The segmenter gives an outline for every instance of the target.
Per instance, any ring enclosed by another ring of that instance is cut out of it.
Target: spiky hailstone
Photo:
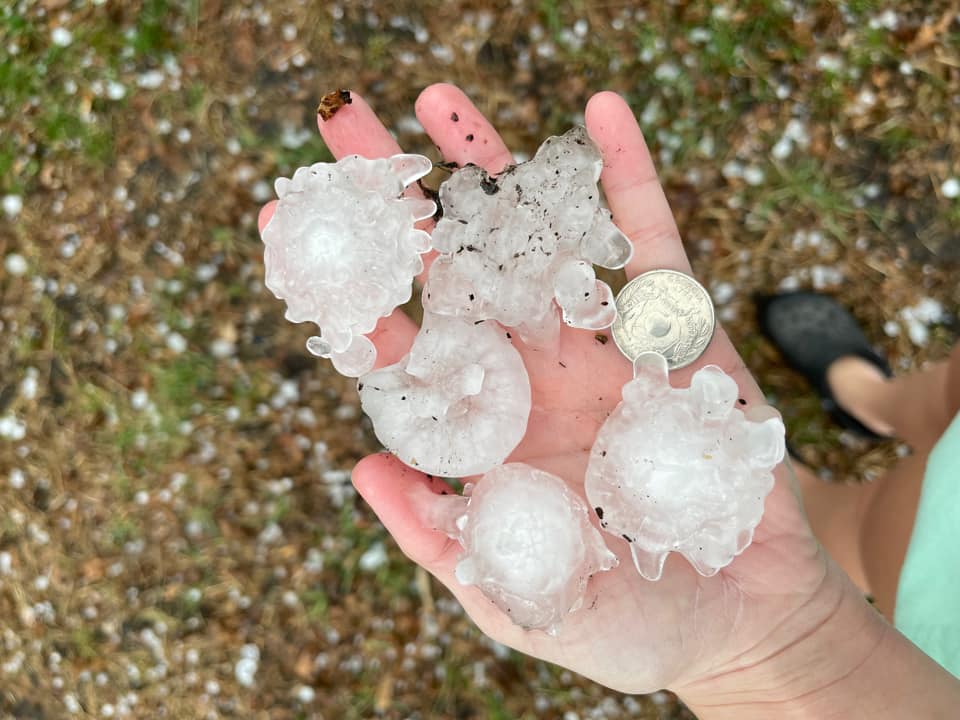
[[[461,477],[479,474],[504,461],[524,436],[531,407],[531,392],[528,376],[520,355],[507,338],[507,332],[494,322],[477,322],[427,313],[409,352],[400,362],[364,375],[358,385],[363,409],[372,421],[376,435],[384,446],[408,465],[430,474],[448,477]]]
[[[468,166],[454,173],[439,189],[444,215],[433,232],[433,245],[441,254],[432,267],[423,295],[424,307],[438,313],[474,319],[492,318],[517,330],[524,341],[541,347],[551,345],[559,329],[558,304],[566,323],[576,328],[598,329],[611,326],[616,314],[613,293],[607,284],[596,279],[592,264],[610,268],[622,268],[630,258],[633,246],[611,220],[610,212],[599,207],[598,181],[602,166],[602,157],[583,127],[576,127],[564,135],[548,138],[529,162],[509,167],[494,178],[477,166]]]
[[[736,382],[715,366],[706,366],[694,374],[689,389],[671,389],[666,360],[656,353],[643,353],[635,362],[635,378],[623,387],[623,399],[601,428],[591,452],[585,481],[587,497],[601,521],[602,528],[629,541],[636,568],[648,580],[659,580],[667,553],[680,552],[702,576],[713,575],[747,547],[762,516],[765,499],[774,486],[773,469],[785,456],[784,424],[771,408],[759,408],[746,414],[735,406],[739,394]]]
[[[274,214],[261,233],[265,248],[266,286],[287,304],[286,318],[293,322],[313,322],[319,326],[321,335],[308,339],[307,348],[313,354],[331,359],[338,372],[355,378],[372,369],[377,352],[366,334],[374,330],[377,321],[411,298],[412,278],[424,269],[421,254],[431,249],[429,234],[414,227],[415,222],[432,216],[437,208],[432,200],[400,197],[405,187],[425,175],[433,168],[430,159],[417,155],[398,155],[384,159],[367,159],[353,154],[334,163],[319,163],[298,169],[291,179],[279,177],[274,185],[279,199]]]
[[[528,629],[541,629],[555,636],[565,616],[581,607],[590,575],[616,567],[617,557],[605,546],[602,536],[590,523],[588,508],[559,477],[522,463],[511,463],[493,468],[473,486],[468,486],[469,498],[431,496],[423,520],[459,540],[464,549],[456,567],[456,576],[461,585],[475,585],[517,624]]]

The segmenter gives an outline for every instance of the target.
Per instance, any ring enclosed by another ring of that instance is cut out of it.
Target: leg
[[[947,390],[952,365],[960,365],[960,353],[955,349],[950,360],[935,363],[920,371],[892,379],[884,377],[876,368],[864,360],[853,356],[841,358],[833,363],[828,370],[827,377],[839,404],[878,434],[894,436],[906,441],[916,452],[928,452],[953,418],[956,410]]]
[[[868,581],[861,552],[860,530],[873,494],[877,487],[876,483],[862,482],[851,483],[829,482],[820,479],[806,466],[794,461],[793,465],[802,496],[804,508],[814,534],[834,561],[838,563],[864,594],[873,594],[873,589]]]
[[[931,417],[927,425],[927,432],[936,433],[935,438],[921,437],[917,454],[902,460],[878,481],[862,524],[859,538],[864,565],[878,608],[887,618],[892,620],[899,577],[912,532],[929,452],[960,409],[960,344],[956,344],[947,361],[937,364],[926,378],[923,373],[906,376],[900,388],[900,401],[906,406],[901,428],[912,418],[920,426],[923,420],[915,416],[925,397],[930,402]],[[905,394],[911,391],[929,393],[911,402]]]
[[[874,482],[849,485],[823,483],[802,465],[796,468],[806,510],[813,530],[828,552],[863,590],[873,595],[877,608],[892,621],[899,576],[913,529],[928,453],[960,408],[960,347],[958,343],[948,359],[919,372],[893,379],[884,378],[871,365],[856,358],[843,358],[832,365],[827,375],[838,399],[847,410],[880,432],[886,423],[891,432],[911,444],[916,453],[900,461],[888,472]]]
[[[920,495],[928,455],[908,455],[874,483],[876,487],[859,525],[858,545],[866,577],[877,608],[892,623],[898,581],[912,532]]]

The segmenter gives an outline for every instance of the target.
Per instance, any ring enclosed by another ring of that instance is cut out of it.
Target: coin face
[[[642,352],[653,351],[665,356],[671,370],[685,367],[698,359],[711,341],[715,326],[715,317],[712,300],[705,288],[689,275],[671,270],[654,270],[638,276],[625,285],[616,298],[618,316],[612,327],[612,335],[619,349],[632,363]]]

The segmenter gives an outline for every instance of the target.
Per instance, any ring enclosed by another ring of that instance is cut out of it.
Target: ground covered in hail
[[[273,194],[267,180],[330,157],[314,130],[318,96],[340,86],[360,91],[396,131],[405,150],[440,159],[412,116],[418,90],[438,80],[456,81],[478,102],[522,160],[545,139],[580,122],[590,93],[608,87],[628,97],[648,138],[697,273],[714,297],[720,319],[785,420],[791,444],[831,482],[857,481],[878,474],[902,450],[894,443],[863,447],[831,425],[802,381],[757,337],[750,295],[779,288],[817,287],[839,295],[901,371],[944,356],[954,335],[960,258],[960,130],[950,122],[960,91],[959,23],[949,2],[830,3],[814,11],[785,0],[636,5],[473,2],[326,3],[265,8],[264,3],[147,1],[117,4],[45,0],[0,11],[0,417],[0,715],[16,717],[497,718],[689,718],[672,694],[625,697],[485,641],[443,589],[407,563],[348,484],[352,464],[377,446],[352,383],[303,350],[310,329],[286,323],[264,280],[255,209]],[[617,290],[623,277],[600,272]]]

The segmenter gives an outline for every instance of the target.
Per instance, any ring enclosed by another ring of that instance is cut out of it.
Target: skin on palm
[[[528,654],[554,662],[620,691],[641,692],[667,687],[677,690],[761,664],[825,622],[846,591],[811,535],[785,465],[780,467],[752,546],[716,576],[703,578],[681,559],[671,556],[658,583],[643,581],[634,571],[626,542],[613,539],[607,544],[622,559],[619,568],[592,578],[583,609],[569,616],[557,638],[517,628],[476,589],[458,585],[453,572],[461,548],[443,533],[424,526],[411,497],[446,490],[444,483],[412,470],[388,455],[373,455],[358,463],[352,475],[356,486],[406,554],[450,588],[482,631],[495,639]],[[514,340],[530,376],[533,407],[526,435],[507,461],[525,462],[562,477],[583,498],[583,475],[597,430],[621,398],[620,389],[631,377],[631,367],[611,342],[599,343],[593,333],[562,327],[558,349],[536,350]],[[626,269],[628,278],[657,267],[691,272],[677,229],[642,136],[629,107],[614,93],[600,93],[587,104],[585,126],[605,157],[601,182],[615,221],[634,244],[635,252]],[[513,160],[499,136],[461,91],[449,85],[434,85],[424,90],[416,104],[417,118],[446,158],[462,165],[472,161],[494,174]],[[401,150],[361,97],[354,95],[354,101],[326,122],[318,121],[324,138],[336,158],[354,152],[368,157],[389,156]],[[765,401],[724,332],[719,327],[711,344],[696,364],[671,374],[672,385],[686,388],[694,371],[705,365],[715,364],[735,380],[748,407]],[[378,350],[377,366],[395,362],[407,351],[417,330],[413,322],[399,311],[381,320],[371,337]],[[270,218],[271,204],[260,213],[261,226]],[[798,613],[813,602],[816,612]]]

